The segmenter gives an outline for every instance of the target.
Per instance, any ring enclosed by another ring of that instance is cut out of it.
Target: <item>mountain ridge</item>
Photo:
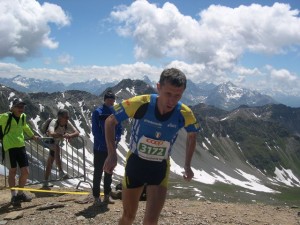
[[[275,201],[262,197],[267,193],[276,193],[280,196],[295,188],[300,188],[300,129],[299,125],[300,109],[278,104],[271,104],[253,107],[243,105],[230,111],[200,103],[191,107],[201,126],[201,130],[197,136],[197,148],[192,162],[192,166],[195,173],[195,181],[192,188],[190,184],[179,183],[192,193],[197,194],[197,188],[203,188],[203,184],[207,184],[211,188],[204,188],[201,195],[211,195],[212,189],[218,192],[224,192],[222,187],[226,184],[235,189],[242,195],[246,195],[244,190],[250,190],[257,196],[250,198],[258,199],[262,198],[268,201]],[[0,99],[1,113],[7,110],[14,97],[22,97],[27,104],[26,112],[31,126],[37,131],[42,122],[49,117],[55,117],[58,107],[64,107],[70,111],[70,119],[80,131],[85,140],[87,151],[92,152],[91,113],[97,106],[103,103],[103,92],[99,96],[86,92],[77,90],[51,93],[23,93],[7,87],[0,86]],[[129,97],[147,92],[152,93],[156,91],[150,85],[138,80],[126,79],[111,88],[116,94],[118,102]],[[185,141],[186,132],[180,131],[173,153],[172,160],[171,179],[179,180],[181,172],[179,168],[183,168]],[[124,124],[124,143],[118,147],[119,165],[123,167],[125,162],[120,159],[125,157],[128,150],[130,132],[129,122]],[[116,176],[115,182],[119,182],[122,176],[122,172]]]
[[[187,84],[187,88],[182,97],[182,101],[188,105],[195,105],[201,103],[212,105],[225,110],[231,110],[242,105],[256,106],[263,105],[270,103],[278,103],[272,97],[247,89],[238,87],[232,83],[228,82],[218,85],[206,83],[195,83],[188,79]],[[71,90],[78,90],[90,92],[91,94],[100,95],[105,90],[110,87],[116,86],[116,85],[121,83],[125,80],[132,79],[124,79],[117,82],[102,81],[95,79],[82,82],[72,83],[67,86],[60,82],[55,82],[48,80],[42,80],[30,78],[26,78],[19,75],[12,78],[0,78],[0,83],[26,93],[46,92],[50,93],[57,92],[61,92]],[[152,81],[144,74],[143,80],[139,80],[144,82],[154,89],[156,89],[156,83]],[[139,81],[137,80],[133,82]],[[136,85],[137,89],[138,85]]]

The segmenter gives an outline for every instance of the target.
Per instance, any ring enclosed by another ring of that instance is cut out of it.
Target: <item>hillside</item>
[[[231,111],[227,111],[203,104],[199,104],[192,107],[192,108],[201,126],[201,130],[197,136],[197,142],[196,151],[192,162],[192,166],[195,176],[191,183],[182,182],[181,175],[183,168],[185,152],[185,131],[180,132],[172,153],[170,193],[171,196],[180,196],[193,200],[201,199],[211,201],[240,202],[255,202],[265,204],[276,204],[299,205],[300,199],[299,191],[300,183],[300,109],[288,107],[284,105],[267,105],[254,107],[242,106]],[[91,183],[92,175],[92,138],[90,120],[93,109],[103,102],[103,97],[94,95],[84,91],[71,91],[50,93],[34,93],[26,94],[0,85],[0,110],[6,111],[13,97],[21,97],[27,102],[26,111],[31,127],[37,131],[43,121],[49,117],[54,117],[59,107],[70,110],[70,119],[80,132],[85,144],[86,154],[86,170],[87,180]],[[112,88],[117,95],[118,102],[125,98],[138,94],[154,92],[150,86],[142,82],[127,79]],[[114,176],[114,184],[118,183],[122,177],[124,168],[124,159],[128,150],[130,130],[128,122],[123,124],[124,134],[118,148],[119,159],[118,166]],[[30,179],[36,181],[42,181],[42,176],[38,177],[36,175],[43,175],[43,160],[33,158],[31,171],[35,171]],[[81,152],[75,157],[82,158]]]

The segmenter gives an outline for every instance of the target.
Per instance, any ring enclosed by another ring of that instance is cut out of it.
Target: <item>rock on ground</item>
[[[166,225],[219,225],[223,224],[236,225],[293,225],[300,224],[300,210],[296,207],[266,205],[253,203],[254,204],[228,203],[212,202],[200,200],[201,201],[192,201],[185,199],[167,199],[159,220],[159,224]],[[122,213],[122,204],[120,200],[116,200],[115,204],[102,207],[94,207],[92,203],[80,204],[76,203],[76,199],[83,198],[78,195],[64,194],[36,193],[32,192],[28,194],[34,198],[31,202],[22,203],[21,208],[14,208],[7,203],[10,201],[10,190],[0,190],[0,224],[36,225],[75,224],[105,224],[110,225],[117,224],[119,218]],[[146,202],[141,201],[134,225],[142,224],[144,210]],[[17,219],[10,220],[6,223],[5,218],[8,214],[15,211],[22,212],[22,217]],[[57,189],[58,191],[63,189]]]

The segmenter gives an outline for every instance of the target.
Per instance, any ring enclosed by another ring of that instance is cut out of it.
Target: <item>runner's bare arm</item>
[[[110,115],[105,121],[105,135],[108,153],[108,155],[104,164],[103,170],[108,173],[112,174],[113,173],[113,169],[116,167],[117,163],[117,155],[115,141],[115,127],[118,123],[114,115]]]
[[[183,176],[185,180],[189,181],[193,178],[194,174],[191,168],[191,163],[193,155],[195,150],[196,144],[196,132],[190,132],[187,134],[186,147],[186,153],[184,169],[185,171],[184,176]]]

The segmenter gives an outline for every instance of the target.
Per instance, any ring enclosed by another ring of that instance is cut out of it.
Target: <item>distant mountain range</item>
[[[108,82],[102,83],[97,79],[85,81],[86,82],[73,83],[66,85],[59,81],[44,80],[31,78],[27,78],[20,75],[18,75],[12,78],[0,78],[0,84],[3,84],[7,86],[15,89],[22,92],[30,93],[45,92],[49,93],[58,92],[62,92],[68,90],[80,90],[89,92],[93,94],[100,94],[106,87],[115,85],[118,82]]]
[[[283,101],[278,101],[267,95],[247,89],[239,87],[230,82],[217,85],[210,83],[195,83],[188,79],[187,89],[184,93],[182,101],[189,105],[195,105],[201,103],[203,103],[227,110],[231,110],[240,106],[241,105],[256,106],[260,106],[273,103],[280,103]],[[88,92],[95,95],[101,94],[106,88],[115,86],[119,82],[106,82],[95,79],[82,82],[73,83],[66,85],[58,81],[56,82],[48,80],[43,80],[30,78],[26,78],[20,75],[12,78],[0,78],[0,83],[6,86],[22,92],[29,93],[47,92],[48,93],[61,92],[69,90],[79,90]],[[155,89],[156,87],[156,83],[152,81],[145,75],[142,81],[143,81]],[[290,106],[286,98],[277,95],[281,100],[285,100],[284,104]],[[290,98],[292,102],[297,100],[296,99]]]
[[[269,202],[295,194],[290,200],[299,199],[300,177],[300,108],[294,108],[281,104],[268,104],[260,106],[248,106],[244,105],[231,110],[226,110],[210,105],[201,103],[190,106],[201,126],[201,130],[197,136],[197,145],[192,164],[196,179],[191,183],[181,182],[181,171],[175,170],[176,166],[183,167],[184,161],[185,131],[180,132],[172,156],[172,166],[176,162],[170,173],[171,179],[177,182],[170,184],[173,188],[174,193],[176,193],[176,184],[183,188],[184,192],[199,194],[199,189],[205,198],[214,198],[230,200],[230,198],[264,200]],[[43,121],[50,117],[55,117],[58,108],[67,108],[70,112],[70,120],[77,127],[85,141],[88,155],[92,155],[91,115],[94,108],[103,103],[103,92],[96,96],[86,91],[73,90],[61,92],[48,93],[44,92],[34,93],[21,92],[2,85],[0,89],[0,113],[7,111],[14,97],[20,97],[27,103],[26,112],[31,127],[37,132]],[[143,81],[126,79],[111,87],[116,94],[118,102],[135,95],[155,92],[155,88]],[[220,91],[223,98],[219,101],[228,103],[230,99],[235,100],[250,92],[234,87],[230,82],[220,86],[215,86],[214,89]],[[119,160],[118,164],[124,168],[124,158],[126,154],[126,146],[122,145],[118,147]],[[129,121],[123,123],[124,131],[124,140],[128,144],[130,134]],[[115,182],[119,182],[121,175],[114,176]],[[193,93],[191,84],[187,92]],[[195,86],[201,90],[206,88]],[[239,93],[233,96],[229,93]],[[257,100],[252,104],[258,104]],[[88,168],[93,168],[89,164]]]

